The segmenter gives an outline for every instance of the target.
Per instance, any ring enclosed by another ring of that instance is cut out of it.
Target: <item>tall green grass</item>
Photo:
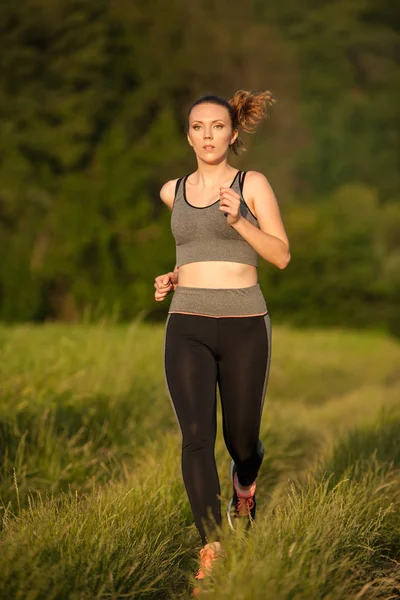
[[[71,599],[75,600],[132,598],[160,599],[189,597],[197,568],[200,542],[182,480],[180,465],[180,434],[165,387],[162,354],[164,327],[136,322],[127,328],[106,322],[101,325],[0,327],[1,364],[0,419],[1,478],[0,599]],[[273,335],[273,359],[261,431],[266,451],[257,486],[258,519],[250,532],[229,530],[224,518],[220,535],[228,556],[216,564],[207,598],[292,600],[380,598],[397,598],[400,594],[400,426],[399,383],[400,346],[392,339],[376,334],[338,331],[302,332],[276,326]],[[230,496],[229,461],[221,430],[221,413],[219,405],[216,456],[220,475],[223,515]]]

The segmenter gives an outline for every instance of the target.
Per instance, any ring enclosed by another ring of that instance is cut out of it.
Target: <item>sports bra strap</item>
[[[175,189],[174,200],[175,201],[179,187],[180,184],[183,178],[184,177],[182,177],[178,179],[176,183]]]
[[[243,187],[244,181],[247,171],[241,171],[239,175],[239,187],[241,195],[243,195]]]

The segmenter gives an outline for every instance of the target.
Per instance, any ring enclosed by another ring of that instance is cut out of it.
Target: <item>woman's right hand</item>
[[[176,287],[178,284],[178,273],[175,271],[158,276],[155,279],[154,287],[156,288],[155,295],[155,301],[162,301],[171,291],[175,291]]]

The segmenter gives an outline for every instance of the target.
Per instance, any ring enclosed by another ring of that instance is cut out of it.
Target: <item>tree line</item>
[[[230,161],[237,168],[261,170],[268,178],[278,198],[291,245],[292,261],[283,273],[260,259],[259,279],[273,317],[301,325],[375,326],[400,334],[397,307],[400,299],[399,116],[400,95],[399,46],[399,19],[394,6],[386,0],[339,0],[316,4],[310,0],[267,2],[259,0],[200,0],[192,4],[179,0],[23,0],[17,3],[5,0],[0,7],[0,255],[0,319],[6,322],[80,318],[89,309],[94,313],[114,311],[123,322],[142,312],[149,319],[164,318],[169,304],[154,302],[154,276],[174,268],[175,250],[169,222],[170,214],[158,196],[163,182],[192,171],[197,166],[184,134],[184,121],[188,104],[202,93],[217,93],[229,99],[237,89],[271,89],[278,100],[269,119],[252,135],[241,135],[249,151]]]

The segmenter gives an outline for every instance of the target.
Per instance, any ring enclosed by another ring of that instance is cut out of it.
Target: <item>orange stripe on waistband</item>
[[[220,315],[218,316],[205,314],[189,312],[177,311],[169,311],[168,314],[183,314],[199,316],[204,316],[214,318],[236,318],[245,317],[260,316],[264,316],[269,313],[268,312],[268,311],[261,313],[256,314],[240,315]]]

